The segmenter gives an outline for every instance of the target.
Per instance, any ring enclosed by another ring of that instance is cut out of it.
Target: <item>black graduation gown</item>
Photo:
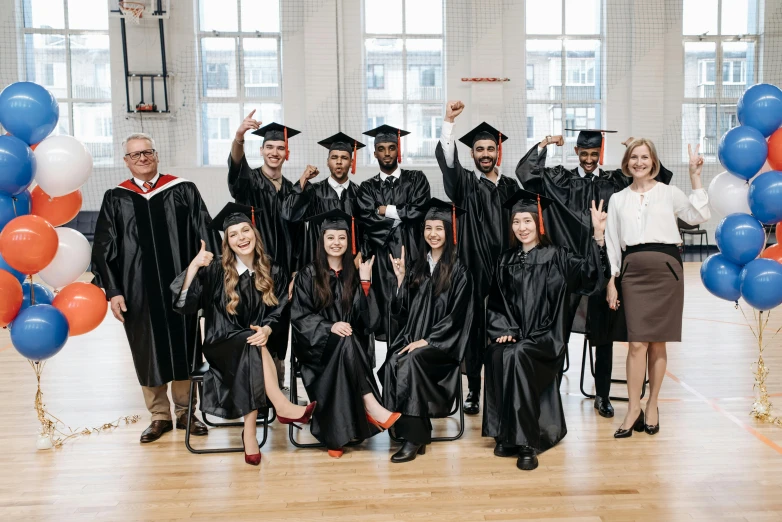
[[[580,177],[578,168],[568,169],[562,166],[545,167],[547,148],[539,154],[536,143],[517,164],[516,175],[526,190],[546,196],[555,202],[544,211],[544,220],[547,234],[556,245],[565,247],[582,255],[586,255],[594,233],[592,228],[590,208],[593,199],[598,206],[600,199],[604,201],[603,210],[607,211],[611,196],[632,184],[632,178],[625,176],[620,169],[612,170],[599,170],[597,176]],[[623,322],[623,309],[616,313],[608,307],[605,292],[592,296],[573,323],[573,332],[588,333],[593,345],[605,344],[615,340],[627,340],[613,337],[613,332],[616,321]],[[662,166],[656,179],[666,184],[670,183],[673,173]]]
[[[359,284],[356,289],[350,310],[346,313],[341,310],[343,284],[340,276],[330,271],[330,285],[333,297],[333,303],[320,311],[316,305],[314,289],[315,268],[310,264],[300,270],[295,279],[291,318],[292,330],[295,341],[292,346],[301,367],[302,379],[310,400],[319,402],[312,419],[311,434],[331,449],[339,449],[354,439],[363,440],[379,432],[367,422],[363,400],[363,394],[373,393],[377,399],[381,399],[369,359],[369,352],[374,349],[369,336],[380,321],[374,293],[371,289],[367,297]],[[347,322],[352,326],[353,335],[343,338],[330,331],[335,322]]]
[[[492,340],[510,335],[517,341],[502,344],[494,343],[489,346],[486,361],[484,407],[482,436],[493,437],[507,445],[527,445],[543,452],[563,438],[567,432],[559,389],[558,375],[565,358],[568,297],[573,292],[588,294],[599,292],[607,284],[608,264],[606,252],[593,241],[585,258],[558,246],[538,246],[525,254],[520,247],[503,252],[499,259],[490,291],[487,312],[487,330]]]
[[[154,387],[176,380],[187,380],[195,342],[195,319],[179,316],[172,311],[169,286],[179,273],[185,269],[198,252],[202,238],[211,252],[219,252],[221,241],[218,233],[208,228],[211,219],[195,183],[168,175],[161,175],[152,191],[145,193],[130,179],[105,193],[97,221],[92,252],[93,283],[106,291],[107,299],[121,294],[124,298],[128,309],[124,314],[124,325],[139,382],[143,386]]]
[[[348,187],[339,197],[327,180],[315,183],[307,182],[302,190],[300,183],[294,183],[290,192],[285,199],[282,211],[282,216],[286,221],[296,224],[302,224],[306,222],[312,217],[333,209],[339,209],[352,216],[358,216],[358,206],[356,202],[358,185],[350,181]],[[298,269],[313,262],[320,233],[319,227],[307,224],[300,247],[300,251],[296,260]],[[362,246],[362,236],[360,223],[356,222],[357,233],[356,244],[358,249],[363,253]]]
[[[272,273],[278,305],[268,306],[263,301],[263,295],[255,286],[255,277],[249,270],[240,276],[237,288],[240,300],[234,315],[226,312],[227,298],[225,294],[224,274],[221,257],[216,257],[209,266],[200,269],[187,291],[183,307],[177,307],[187,271],[183,271],[173,282],[170,287],[175,312],[185,315],[196,314],[199,309],[203,309],[205,322],[203,348],[203,354],[210,366],[204,376],[201,408],[203,412],[225,419],[235,419],[266,406],[266,398],[262,356],[258,347],[247,344],[247,339],[255,333],[249,326],[269,326],[273,331],[278,328],[281,313],[287,302],[287,276],[280,267],[272,265]]]
[[[228,162],[228,184],[230,193],[236,203],[254,207],[256,226],[260,232],[265,251],[275,264],[279,265],[287,275],[292,274],[297,264],[296,260],[304,229],[302,224],[285,221],[282,217],[284,202],[293,189],[293,183],[285,177],[281,177],[281,187],[278,192],[272,182],[265,177],[260,168],[250,168],[244,155],[239,164],[235,164],[229,153]],[[280,320],[280,326],[268,345],[270,352],[280,359],[284,359],[287,351],[290,311],[285,309]]]
[[[383,403],[387,409],[418,417],[448,417],[456,395],[460,375],[459,366],[466,350],[473,313],[473,287],[471,275],[458,259],[453,266],[450,288],[434,298],[432,279],[427,272],[425,281],[417,288],[410,287],[412,276],[408,275],[392,301],[391,310],[401,329],[391,346],[392,355],[381,369],[383,381]],[[399,351],[409,344],[422,339],[429,345],[400,356]]]
[[[387,334],[392,328],[390,316],[390,303],[397,290],[397,283],[389,256],[399,257],[404,245],[407,266],[411,266],[417,257],[418,244],[423,232],[423,221],[426,205],[430,198],[430,186],[424,173],[420,171],[400,169],[400,178],[394,181],[389,178],[384,182],[379,174],[363,182],[359,187],[358,196],[359,214],[368,251],[367,256],[375,255],[372,280],[377,302],[382,318],[379,326],[375,333],[377,340],[387,340]],[[377,208],[386,205],[395,205],[401,222],[397,227],[394,220],[378,214]]]

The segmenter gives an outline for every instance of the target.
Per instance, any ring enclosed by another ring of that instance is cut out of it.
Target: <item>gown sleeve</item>
[[[408,199],[405,204],[396,206],[396,210],[400,220],[404,222],[418,222],[423,220],[427,208],[426,206],[430,198],[430,185],[425,175],[419,171],[417,176],[414,177],[413,186]]]
[[[282,218],[287,221],[293,223],[301,223],[309,213],[310,202],[314,194],[314,186],[308,181],[303,190],[299,181],[296,181],[293,185],[291,191],[286,197],[283,204],[282,213]]]
[[[585,257],[575,254],[564,248],[560,249],[565,267],[564,266],[569,292],[587,296],[595,295],[601,292],[607,284],[609,276],[609,263],[605,246],[599,246],[596,241],[592,240]]]
[[[385,245],[394,227],[394,221],[378,214],[377,209],[379,205],[376,200],[372,184],[372,180],[368,180],[360,185],[357,193],[358,217],[363,227],[363,232],[369,252],[373,252]]]
[[[185,315],[195,314],[203,307],[202,296],[211,294],[208,290],[205,294],[204,289],[209,278],[210,271],[212,273],[219,262],[214,257],[209,266],[200,268],[196,274],[187,290],[182,290],[187,273],[187,269],[178,275],[170,285],[174,311],[180,314]],[[184,297],[184,302],[182,302],[182,297]]]
[[[412,294],[409,289],[410,280],[411,278],[409,274],[405,274],[402,284],[398,288],[396,292],[391,299],[390,312],[394,318],[399,324],[403,324],[407,321],[410,305],[410,301],[412,298]]]
[[[487,308],[487,332],[492,342],[500,337],[506,336],[510,336],[517,340],[520,339],[521,330],[512,316],[510,307],[503,292],[500,279],[502,270],[502,257],[497,262],[489,293]]]
[[[468,193],[471,180],[470,177],[474,178],[474,174],[468,171],[462,167],[458,157],[458,151],[454,146],[453,155],[453,161],[451,166],[448,165],[444,152],[442,142],[438,142],[435,151],[435,156],[437,160],[442,174],[444,189],[448,198],[458,206],[464,207],[464,201]]]
[[[238,201],[242,201],[246,200],[246,194],[256,189],[254,186],[253,171],[247,162],[245,154],[239,163],[235,163],[229,151],[228,162],[229,171],[228,174],[228,185],[231,196]]]
[[[354,319],[351,323],[351,327],[368,335],[372,333],[378,326],[380,319],[379,307],[378,307],[374,292],[371,285],[366,295],[360,286],[356,289],[353,304],[353,311],[352,316]]]
[[[192,184],[192,190],[189,197],[191,198],[190,205],[192,212],[194,230],[197,232],[198,236],[193,246],[195,252],[200,251],[200,240],[205,240],[207,251],[211,252],[216,255],[221,252],[222,246],[222,240],[218,231],[209,228],[212,220],[206,205],[195,184]]]
[[[519,162],[516,167],[516,175],[524,190],[552,198],[566,206],[570,187],[570,172],[561,165],[551,168],[545,167],[547,152],[546,147],[539,152],[536,143]],[[553,194],[547,189],[551,183],[553,190],[558,193]]]
[[[290,281],[287,272],[276,264],[272,266],[272,276],[274,284],[275,295],[278,300],[278,304],[267,313],[259,326],[269,326],[276,333],[278,323],[280,322],[283,312],[289,301],[288,296],[288,285]],[[287,331],[284,335],[287,337]],[[288,343],[286,338],[284,342]]]
[[[121,267],[119,261],[119,251],[120,247],[118,233],[115,225],[117,217],[114,211],[114,201],[111,189],[105,193],[97,220],[91,257],[94,278],[92,283],[105,290],[107,300],[120,295],[125,295],[122,286]]]
[[[469,338],[469,332],[473,316],[472,280],[467,270],[461,270],[457,273],[452,273],[451,286],[448,291],[449,297],[445,314],[432,328],[429,334],[424,339],[430,347],[444,351],[456,361],[460,362],[466,348]]]
[[[291,321],[292,329],[297,341],[293,346],[298,349],[296,355],[303,364],[318,364],[323,356],[331,336],[337,334],[332,334],[331,329],[335,323],[326,319],[318,313],[314,297],[314,281],[310,269],[302,269],[295,279],[291,315]]]

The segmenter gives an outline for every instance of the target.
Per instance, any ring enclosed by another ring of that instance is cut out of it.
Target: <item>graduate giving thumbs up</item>
[[[191,263],[191,266],[194,266],[198,268],[208,266],[212,262],[214,255],[210,252],[206,251],[206,245],[204,240],[201,240],[201,249]]]

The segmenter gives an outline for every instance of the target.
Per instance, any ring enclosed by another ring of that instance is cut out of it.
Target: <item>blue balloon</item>
[[[772,224],[777,223],[782,220],[782,172],[776,171],[768,171],[756,177],[750,185],[748,196],[749,205],[753,215],[764,224]]]
[[[760,222],[755,218],[747,214],[735,213],[726,217],[718,224],[715,234],[717,244],[722,254],[732,263],[742,266],[757,258],[764,248],[766,239],[765,232]]]
[[[782,125],[782,89],[770,84],[756,84],[746,90],[739,100],[737,106],[737,114],[740,124],[755,128],[762,133],[764,137],[768,137]]]
[[[0,254],[0,270],[4,270],[10,273],[19,280],[22,284],[27,276],[11,267],[4,259]]]
[[[31,210],[31,205],[30,192],[26,190],[15,196],[0,193],[0,232],[4,228],[6,224],[16,217],[24,215],[30,214]]]
[[[59,106],[55,97],[47,89],[33,82],[17,82],[6,87],[0,94],[0,124],[11,134],[29,145],[37,144],[49,135],[56,128],[59,118]]]
[[[768,147],[764,136],[756,129],[746,126],[740,126],[729,130],[723,135],[718,144],[718,155],[720,162],[726,170],[743,179],[749,180],[759,171],[766,161],[768,153]]]
[[[36,163],[33,151],[21,140],[13,136],[0,136],[0,193],[11,195],[16,195],[27,189],[32,182],[35,172]]]
[[[19,353],[29,360],[40,361],[47,359],[57,354],[67,341],[69,330],[67,319],[61,311],[50,305],[41,304],[32,306],[21,311],[10,326],[12,343]]]
[[[754,260],[745,266],[741,273],[741,293],[746,302],[756,309],[762,311],[770,310],[782,304],[782,264],[774,260],[761,258]]]
[[[54,298],[53,292],[44,286],[37,283],[32,284],[35,301],[35,305],[44,304],[51,305]],[[23,295],[23,302],[20,311],[33,306],[31,296],[31,284],[27,282],[22,283]]]
[[[737,301],[741,295],[740,288],[742,267],[732,262],[719,252],[710,256],[703,262],[700,271],[701,278],[704,285],[709,292],[718,297],[730,301]]]

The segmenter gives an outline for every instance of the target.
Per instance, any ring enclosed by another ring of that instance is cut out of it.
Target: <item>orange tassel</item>
[[[351,228],[352,252],[354,256],[357,254],[356,242],[355,223],[355,218],[351,217],[352,221],[351,222]]]
[[[356,172],[356,167],[357,159],[356,155],[357,149],[357,143],[358,142],[354,141],[354,146],[352,156],[351,174],[355,174]],[[355,251],[355,246],[354,249]]]
[[[254,207],[251,207],[251,221],[253,226],[257,225],[256,224],[255,217]]]
[[[500,131],[499,135],[498,150],[498,159],[496,165],[497,167],[501,166],[502,162],[502,134]]]
[[[401,137],[401,130],[398,130],[398,137],[397,141],[398,153],[398,163],[401,163],[402,159]]]
[[[456,209],[455,205],[452,204],[452,224],[453,244],[456,245],[457,243],[457,228],[456,213]]]
[[[288,134],[287,127],[284,127],[284,138],[285,154],[285,158],[286,162],[289,158],[288,139]]]
[[[602,133],[602,138],[600,151],[599,164],[600,165],[602,166],[604,162],[604,155],[605,137],[605,133]]]
[[[542,211],[540,200],[540,196],[538,193],[537,200],[537,208],[539,216],[539,234],[544,236],[545,232]]]

